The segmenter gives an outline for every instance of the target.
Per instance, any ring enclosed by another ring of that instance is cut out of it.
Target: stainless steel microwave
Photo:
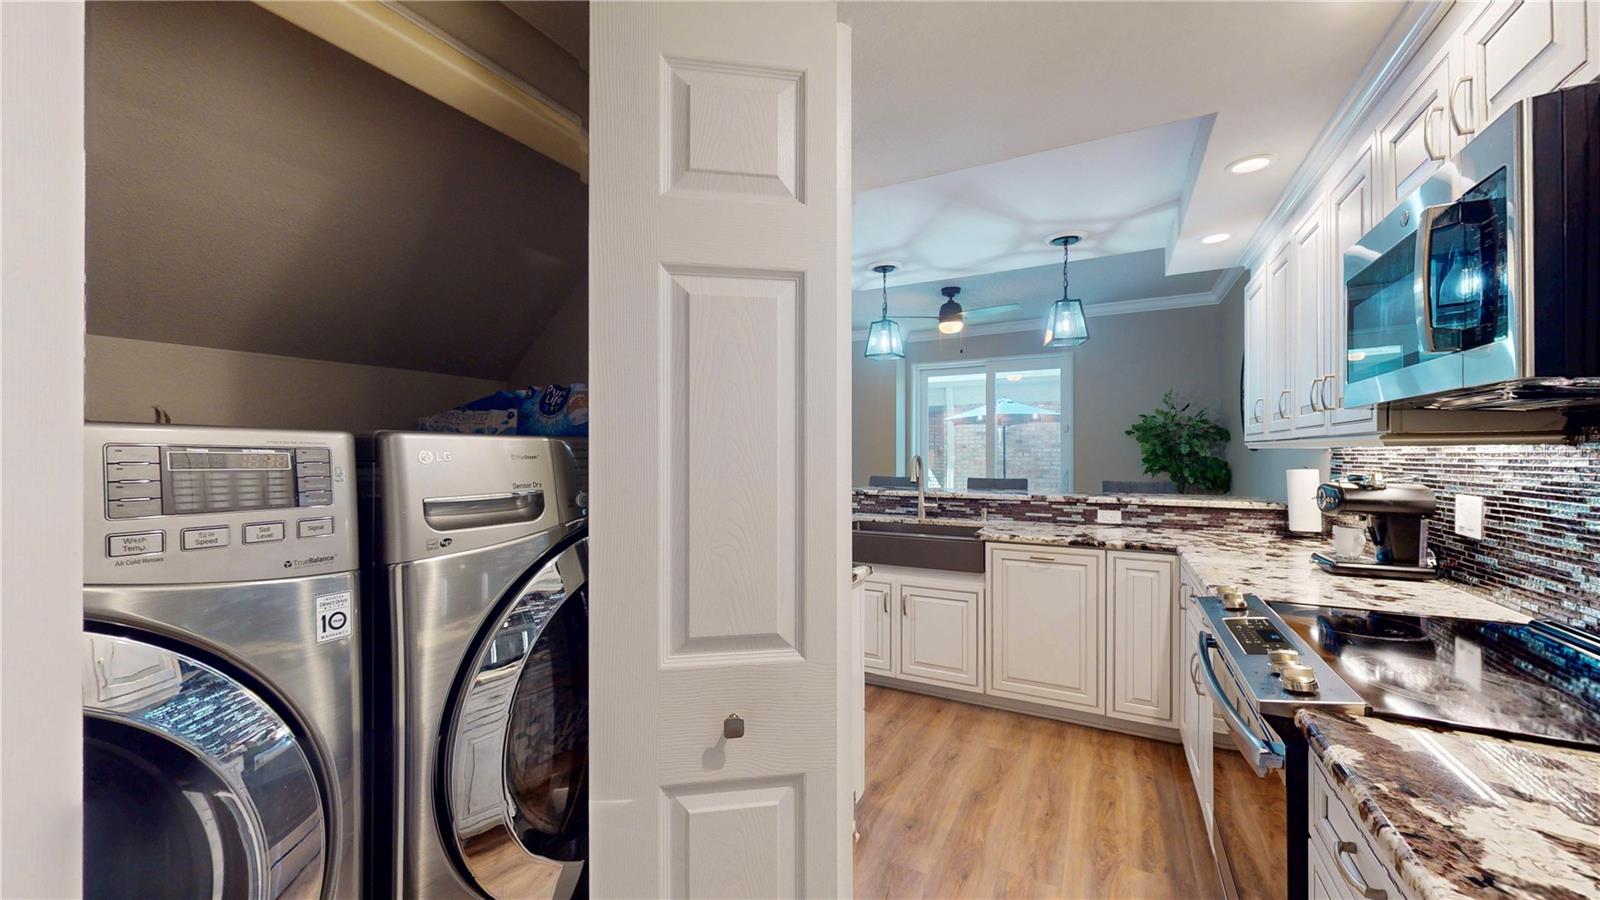
[[[1499,116],[1343,255],[1346,312],[1344,404],[1351,407],[1378,403],[1440,409],[1527,409],[1600,404],[1600,84],[1591,84],[1526,99]]]

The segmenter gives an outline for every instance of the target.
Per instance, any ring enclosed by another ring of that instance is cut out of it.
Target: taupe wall
[[[357,432],[389,428],[413,428],[418,416],[442,411],[504,387],[500,382],[459,376],[92,335],[86,337],[85,418],[95,421],[151,422],[155,405],[164,408],[177,424],[324,429]]]
[[[1227,400],[1222,408],[1227,417],[1223,420],[1234,436],[1228,447],[1227,455],[1233,475],[1233,494],[1282,500],[1286,497],[1285,470],[1291,468],[1318,468],[1326,478],[1329,467],[1329,452],[1325,450],[1250,450],[1244,447],[1239,394],[1241,372],[1244,350],[1244,294],[1248,276],[1241,278],[1219,306],[1221,339],[1217,354],[1218,376]]]
[[[528,350],[519,361],[510,376],[509,383],[515,387],[532,385],[588,383],[588,301],[586,282],[579,286],[541,330]]]
[[[1211,306],[1090,318],[1091,341],[1073,352],[1075,491],[1098,492],[1105,480],[1151,480],[1142,473],[1137,444],[1123,433],[1140,413],[1155,409],[1166,390],[1175,389],[1178,397],[1210,410],[1219,421],[1227,420],[1217,351],[1222,335],[1222,307]],[[860,359],[858,343],[854,385],[856,462],[855,481],[865,483],[864,463],[874,472],[886,471],[885,448],[893,453],[895,420],[882,413],[893,406],[893,378],[883,375],[893,364]],[[906,368],[922,363],[1037,354],[1043,352],[1040,333],[1030,332],[972,336],[962,340],[908,341]],[[908,409],[911,379],[908,373],[903,390]],[[1238,427],[1233,424],[1234,444],[1239,440]]]

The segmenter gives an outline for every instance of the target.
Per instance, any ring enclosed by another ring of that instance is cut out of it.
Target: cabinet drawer
[[[1339,797],[1334,794],[1327,774],[1319,762],[1309,766],[1309,838],[1314,852],[1319,852],[1332,867],[1332,874],[1348,891],[1348,896],[1373,900],[1394,900],[1405,897],[1375,849]]]

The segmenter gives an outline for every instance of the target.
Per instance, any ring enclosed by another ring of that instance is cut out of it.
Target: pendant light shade
[[[941,289],[941,293],[946,299],[939,309],[938,320],[938,330],[942,333],[948,335],[958,334],[964,327],[964,312],[960,303],[955,300],[961,289],[956,286],[948,286]]]
[[[894,264],[884,263],[873,266],[873,270],[882,276],[882,309],[880,319],[871,323],[868,329],[864,356],[869,359],[903,359],[905,355],[904,336],[901,325],[887,316],[887,274],[898,268]]]
[[[1052,304],[1045,324],[1044,345],[1052,347],[1076,347],[1086,342],[1090,338],[1082,301],[1068,297],[1068,248],[1081,239],[1076,233],[1054,236],[1049,243],[1063,248],[1063,291],[1061,299]]]

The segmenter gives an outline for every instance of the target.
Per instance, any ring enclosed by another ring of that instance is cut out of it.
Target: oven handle
[[[1418,213],[1415,270],[1419,289],[1420,323],[1426,352],[1434,353],[1438,352],[1432,316],[1433,299],[1431,295],[1431,235],[1433,222],[1450,205],[1427,206]]]
[[[1281,743],[1269,741],[1255,735],[1244,718],[1227,699],[1227,695],[1214,668],[1209,650],[1221,647],[1209,632],[1200,632],[1197,639],[1198,656],[1200,667],[1212,692],[1213,701],[1221,707],[1230,720],[1230,730],[1236,745],[1259,777],[1264,777],[1268,770],[1283,767],[1285,748]]]

